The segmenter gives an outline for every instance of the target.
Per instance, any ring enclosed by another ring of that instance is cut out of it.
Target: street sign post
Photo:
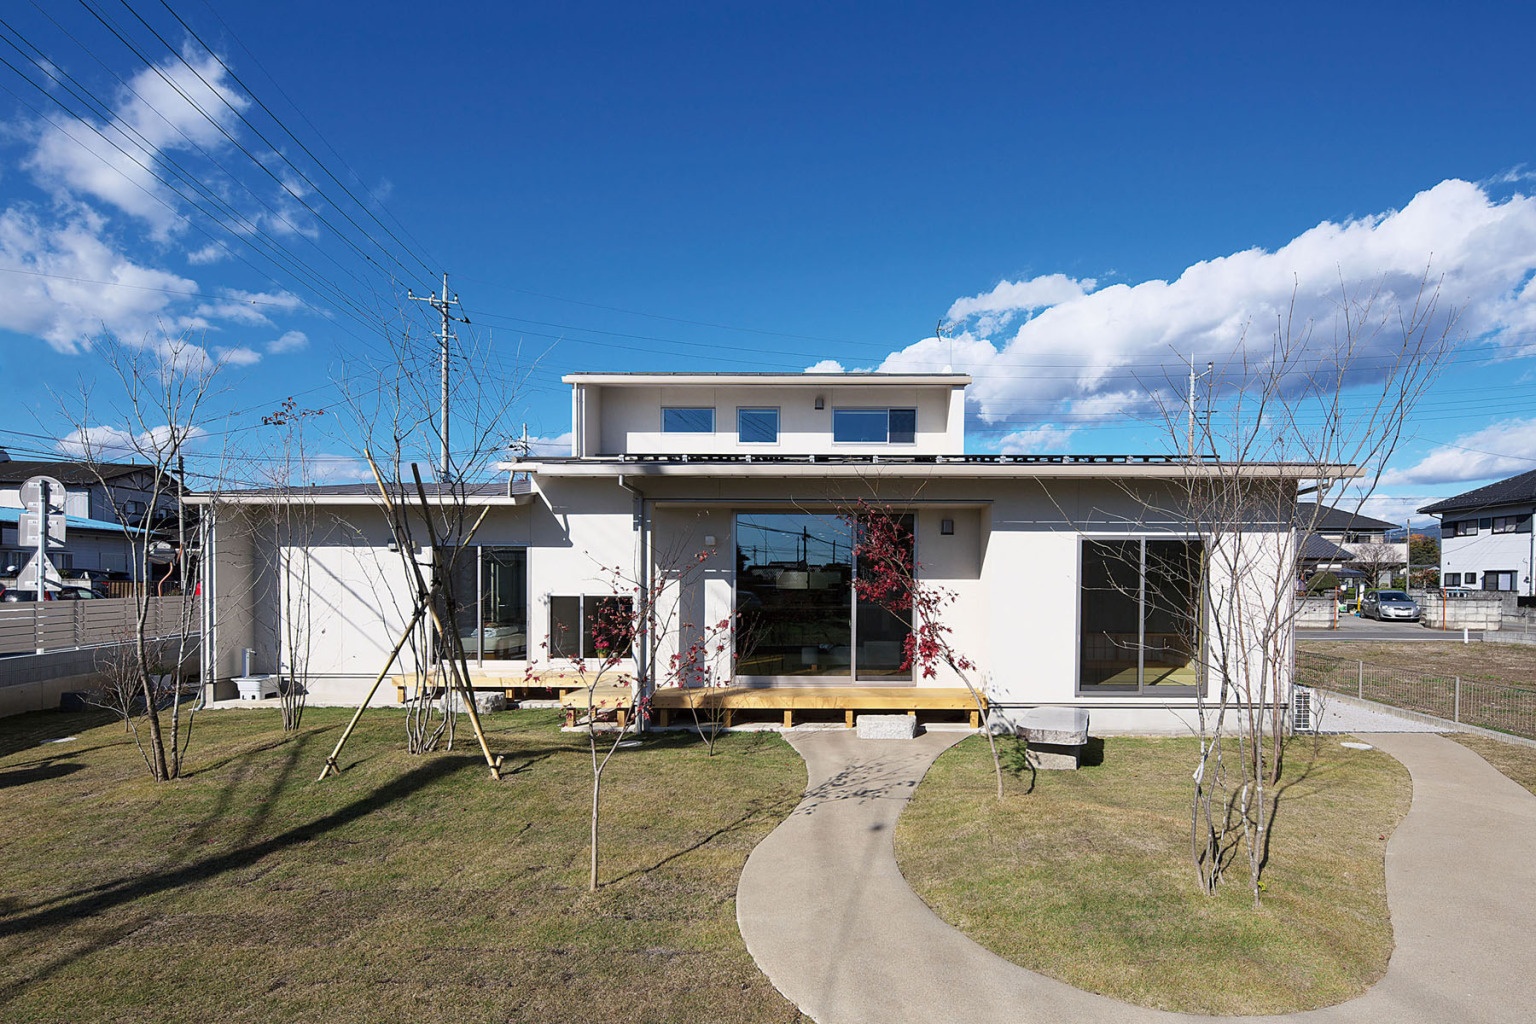
[[[47,552],[62,546],[65,538],[65,509],[67,493],[62,483],[54,478],[40,475],[27,479],[20,488],[20,497],[25,510],[18,518],[19,546],[35,546],[36,552],[25,568],[19,581],[20,586],[35,585],[37,602],[46,600],[46,583],[51,580],[62,582]]]

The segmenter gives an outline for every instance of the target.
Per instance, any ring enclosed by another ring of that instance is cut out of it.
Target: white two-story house
[[[471,489],[478,524],[473,557],[458,560],[459,631],[479,685],[520,685],[527,677],[597,655],[592,625],[634,593],[665,594],[666,612],[633,656],[664,710],[674,655],[707,647],[708,664],[694,673],[729,698],[740,715],[851,720],[854,707],[951,713],[963,682],[945,668],[927,677],[904,656],[911,619],[858,595],[855,525],[861,510],[876,509],[901,521],[919,581],[946,594],[943,613],[951,646],[975,667],[968,675],[999,715],[1039,705],[1088,706],[1097,730],[1182,731],[1218,672],[1262,662],[1275,695],[1285,700],[1290,638],[1273,650],[1214,650],[1213,610],[1233,594],[1290,594],[1295,562],[1292,516],[1297,481],[1316,477],[1316,466],[1244,466],[1239,477],[1218,463],[1175,456],[968,455],[964,435],[965,374],[706,374],[582,373],[564,378],[573,390],[571,454],[511,461],[504,481]],[[255,648],[263,671],[285,671],[274,644],[288,610],[299,606],[320,642],[310,645],[306,674],[313,692],[357,700],[383,665],[408,613],[410,590],[376,493],[359,487],[305,489],[304,500],[321,513],[309,549],[307,600],[280,593],[277,518],[286,496],[267,492],[210,496],[208,601],[216,677],[234,675],[242,648]],[[1202,533],[1180,509],[1196,479],[1279,494],[1282,506],[1220,534]]]
[[[1536,506],[1536,471],[1532,471],[1436,502],[1419,509],[1419,513],[1437,515],[1441,521],[1441,579],[1443,587],[1477,589],[1533,596],[1533,571],[1536,567],[1536,537],[1531,526]]]

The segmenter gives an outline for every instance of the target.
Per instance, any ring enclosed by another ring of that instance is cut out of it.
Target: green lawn
[[[371,712],[347,749],[342,776],[314,782],[346,712],[311,709],[301,736],[283,738],[276,711],[218,711],[197,717],[187,779],[162,786],[151,782],[121,726],[85,715],[45,713],[0,721],[0,854],[6,873],[0,913],[0,1019],[7,1021],[799,1021],[800,1017],[755,968],[735,928],[734,892],[745,856],[793,807],[804,784],[804,767],[791,749],[773,734],[726,735],[710,759],[699,742],[674,733],[618,754],[607,773],[603,887],[595,896],[586,890],[586,835],[590,774],[583,738],[559,733],[554,712],[510,712],[487,717],[493,751],[506,755],[507,778],[492,782],[465,726],[455,752],[416,758],[403,753],[402,720],[396,711]]]
[[[1237,865],[1226,888],[1211,898],[1198,892],[1190,859],[1189,775],[1196,761],[1194,740],[1110,738],[1101,763],[1075,772],[1040,772],[1028,794],[1029,774],[1010,779],[1010,793],[1001,804],[995,798],[985,743],[970,738],[944,754],[923,781],[895,833],[899,864],[910,884],[941,917],[1008,960],[1085,989],[1146,1006],[1198,1013],[1278,1013],[1335,1003],[1360,993],[1383,974],[1393,945],[1384,892],[1383,847],[1412,799],[1408,772],[1384,753],[1342,749],[1338,737],[1295,739],[1289,749],[1262,909],[1253,910],[1244,868]]]

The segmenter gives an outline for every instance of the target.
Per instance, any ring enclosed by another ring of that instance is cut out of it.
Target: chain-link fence
[[[1536,739],[1536,684],[1524,686],[1466,676],[1424,672],[1373,665],[1363,661],[1300,651],[1296,652],[1297,683],[1313,688],[1360,698],[1450,721]]]

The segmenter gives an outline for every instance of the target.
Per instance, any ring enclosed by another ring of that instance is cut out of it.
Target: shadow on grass
[[[29,767],[0,772],[0,788],[8,788],[36,782],[60,778],[82,770],[85,766],[79,763],[69,762],[62,763],[51,760]]]
[[[67,712],[55,710],[33,712],[10,719],[0,731],[0,759],[36,747],[50,740],[87,731],[121,720],[119,716],[104,710],[94,709]]]
[[[315,821],[295,827],[266,840],[166,870],[115,880],[71,894],[48,908],[34,910],[0,920],[0,936],[12,936],[67,924],[140,899],[192,884],[209,882],[224,874],[246,868],[285,849],[311,841],[403,799],[453,773],[470,767],[475,760],[458,755],[436,758]]]

